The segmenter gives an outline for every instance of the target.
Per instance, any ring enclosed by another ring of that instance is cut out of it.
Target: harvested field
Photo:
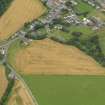
[[[13,89],[12,96],[11,96],[9,101],[8,104],[9,105],[35,105],[31,97],[23,83],[21,81],[17,80],[14,88]]]
[[[1,98],[6,89],[6,88],[8,84],[8,82],[6,78],[4,67],[0,65],[0,98]]]
[[[104,69],[98,64],[93,59],[82,52],[78,49],[72,46],[69,46],[58,43],[49,39],[43,39],[45,40],[35,41],[27,47],[22,50],[22,49],[18,51],[17,52],[15,60],[15,67],[20,73],[25,74],[69,74],[78,74],[95,75],[101,75],[105,74],[105,69]]]
[[[19,30],[24,24],[24,23],[34,20],[32,19],[36,19],[44,13],[46,9],[40,1],[41,0],[14,0],[14,1],[11,5],[10,7],[0,19],[0,40],[6,39],[12,34]]]

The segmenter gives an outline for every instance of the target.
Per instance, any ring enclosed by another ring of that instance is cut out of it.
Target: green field
[[[17,53],[18,50],[19,52],[19,50],[24,48],[24,47],[21,42],[21,40],[17,40],[9,47],[8,52],[7,59],[9,63],[9,64],[14,65],[15,65],[15,57]]]
[[[61,37],[61,38],[66,40],[67,41],[73,38],[73,37],[72,33],[75,32],[79,32],[83,34],[81,35],[80,39],[83,40],[87,39],[95,35],[97,33],[90,28],[91,27],[85,26],[80,26],[72,25],[74,26],[66,27],[66,28],[68,31],[69,32],[65,32],[61,30],[53,29],[52,29],[51,33],[48,34],[51,36],[53,36],[58,38]]]
[[[30,75],[26,75],[28,76],[23,76],[28,85],[32,91],[33,94],[36,98],[39,104],[40,105],[105,105],[105,77],[103,76],[46,76]]]
[[[105,13],[101,12],[103,11],[98,10],[94,10],[91,12],[90,13],[88,16],[94,16],[99,18],[100,20],[105,21]]]
[[[84,15],[86,12],[87,15],[91,13],[96,9],[90,5],[86,2],[83,2],[83,0],[76,0],[77,4],[78,3],[75,7],[74,5],[74,11],[78,14],[82,14],[78,16],[81,18],[79,19],[82,19],[86,16]]]
[[[78,5],[75,7],[77,11],[82,13],[85,12],[91,12],[94,8],[90,5],[89,4],[84,2],[81,0],[77,0]]]
[[[85,18],[84,17],[82,14],[83,12],[83,14],[87,12],[87,17],[89,17],[94,16],[99,18],[104,21],[105,21],[105,13],[100,10],[96,9],[96,7],[93,7],[86,2],[83,2],[83,0],[77,0],[77,4],[78,3],[74,8],[74,9],[76,13],[80,13],[81,14],[80,18],[81,19]]]

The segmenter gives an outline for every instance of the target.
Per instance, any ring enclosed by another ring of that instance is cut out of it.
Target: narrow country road
[[[16,77],[18,79],[22,82],[29,93],[32,98],[34,104],[35,102],[35,105],[38,105],[38,103],[36,99],[33,95],[31,91],[27,85],[24,80],[21,76],[22,75],[19,75],[16,71],[15,69],[14,71],[14,69],[11,65],[7,64],[7,67],[12,71],[10,72],[14,72],[13,73]]]
[[[5,62],[7,62],[7,59],[8,49],[13,42],[19,39],[23,39],[25,37],[22,35],[18,35],[8,40],[1,43],[0,44],[0,49],[3,48],[5,49],[5,54],[3,59],[1,63],[2,64]],[[34,104],[32,105],[38,105],[38,103],[36,99],[33,95],[31,91],[27,85],[24,80],[19,73],[17,73],[15,69],[10,65],[7,63],[8,68],[9,68],[16,78],[22,82],[24,86],[27,90],[32,99]]]

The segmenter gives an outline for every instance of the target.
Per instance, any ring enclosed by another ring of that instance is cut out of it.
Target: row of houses
[[[105,26],[105,22],[102,21],[98,18],[94,16],[92,17],[84,18],[83,20],[83,24],[88,26],[92,27],[93,30],[96,30],[101,28]]]
[[[94,29],[97,29],[103,26],[104,24],[102,21],[93,16],[94,17],[85,18],[81,21],[74,11],[73,12],[72,8],[67,8],[65,4],[66,4],[67,0],[46,0],[46,3],[49,8],[50,8],[49,11],[49,12],[44,18],[40,19],[40,22],[45,25],[45,29],[48,31],[50,31],[49,24],[52,23],[53,19],[58,19],[56,18],[60,19],[58,18],[63,16],[61,16],[62,9],[67,9],[69,11],[68,15],[63,17],[65,22],[69,23],[70,24],[81,24],[90,26]],[[30,25],[29,23],[29,28],[26,30],[28,30],[27,32],[23,30],[21,30],[17,32],[12,36],[15,37],[19,35],[24,37],[28,32],[29,31],[34,31],[32,30],[36,31],[35,30],[36,25],[37,27],[38,21],[37,20],[33,21]],[[58,25],[54,26],[55,28],[60,29],[62,28],[62,25]],[[73,0],[71,0],[71,3],[73,3],[73,5],[78,5],[77,2],[76,2]],[[94,0],[88,0],[88,1],[92,2],[92,4]],[[41,0],[44,2],[45,2],[45,0]],[[86,2],[87,0],[83,0]]]

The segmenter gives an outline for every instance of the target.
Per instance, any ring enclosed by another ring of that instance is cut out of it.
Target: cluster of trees
[[[8,81],[8,85],[4,94],[1,98],[0,101],[0,105],[7,105],[9,99],[13,88],[15,83],[15,79],[12,79],[7,76],[11,73],[11,71],[9,67],[8,67],[6,62],[2,65],[4,65],[5,69],[6,76]]]
[[[103,66],[105,66],[105,57],[103,53],[102,52],[101,47],[100,49],[99,39],[97,35],[95,36],[94,36],[86,40],[79,40],[81,39],[77,36],[76,36],[73,38],[71,38],[73,39],[66,43],[69,44],[74,45],[86,53],[91,56]]]
[[[33,22],[35,24],[33,29],[31,31],[27,32],[27,34],[25,36],[26,38],[35,40],[39,40],[43,39],[47,37],[46,35],[47,35],[45,28],[45,25],[41,22],[37,20],[36,22]],[[24,26],[27,30],[29,27],[32,23],[32,22],[31,22],[27,23],[25,23]]]
[[[69,45],[73,45],[77,47],[81,50],[85,52],[87,54],[91,56],[103,66],[105,67],[105,56],[102,51],[100,47],[99,40],[98,36],[96,35],[90,38],[85,40],[81,40],[80,35],[81,37],[82,33],[79,33],[73,32],[72,36],[73,34],[73,38],[69,40],[65,41],[63,41],[59,39],[54,37],[55,36],[51,37],[52,40],[65,44]]]
[[[38,25],[36,30],[36,28],[35,26],[35,30],[32,31],[26,34],[25,37],[29,39],[38,40],[45,39],[47,37],[47,33],[45,29],[46,28],[41,28],[40,26],[40,29]]]
[[[69,8],[74,6],[72,2],[68,0],[69,1],[66,1],[65,5]]]
[[[52,29],[55,27],[53,26],[60,25],[62,26],[62,29],[61,30],[68,33],[69,31],[69,27],[72,25],[70,23],[64,22],[66,21],[60,18],[56,18],[58,19],[53,19],[53,21],[49,24],[49,28]]]
[[[66,41],[60,38],[53,36],[51,36],[50,39],[54,41],[58,42],[62,44],[66,44]]]
[[[70,27],[70,23],[65,22],[64,19],[60,18],[56,18],[58,19],[53,19],[52,24],[53,25],[59,24],[64,26],[65,27]]]
[[[41,22],[37,20],[35,23],[34,20],[32,22],[28,22],[24,24],[24,28],[27,29],[29,29],[30,25],[32,25],[32,23],[36,24],[33,26],[35,26],[35,30],[39,29],[40,28],[44,28],[44,24]]]
[[[87,16],[89,13],[89,11],[83,12],[79,12],[77,9],[76,15],[79,16],[87,17]]]
[[[15,80],[11,79],[8,84],[7,88],[3,96],[0,101],[0,105],[6,105],[10,96],[12,90],[15,82]]]
[[[61,15],[65,15],[69,14],[69,10],[67,8],[63,8],[62,10],[61,8]]]
[[[2,16],[2,15],[7,9],[10,4],[13,0],[0,0],[0,16]]]
[[[43,23],[39,22],[37,22],[35,26],[35,30],[37,30],[41,28],[44,28],[45,26]]]
[[[36,34],[27,34],[25,37],[29,39],[38,40],[45,39],[47,37],[46,34],[40,34],[34,33]]]

